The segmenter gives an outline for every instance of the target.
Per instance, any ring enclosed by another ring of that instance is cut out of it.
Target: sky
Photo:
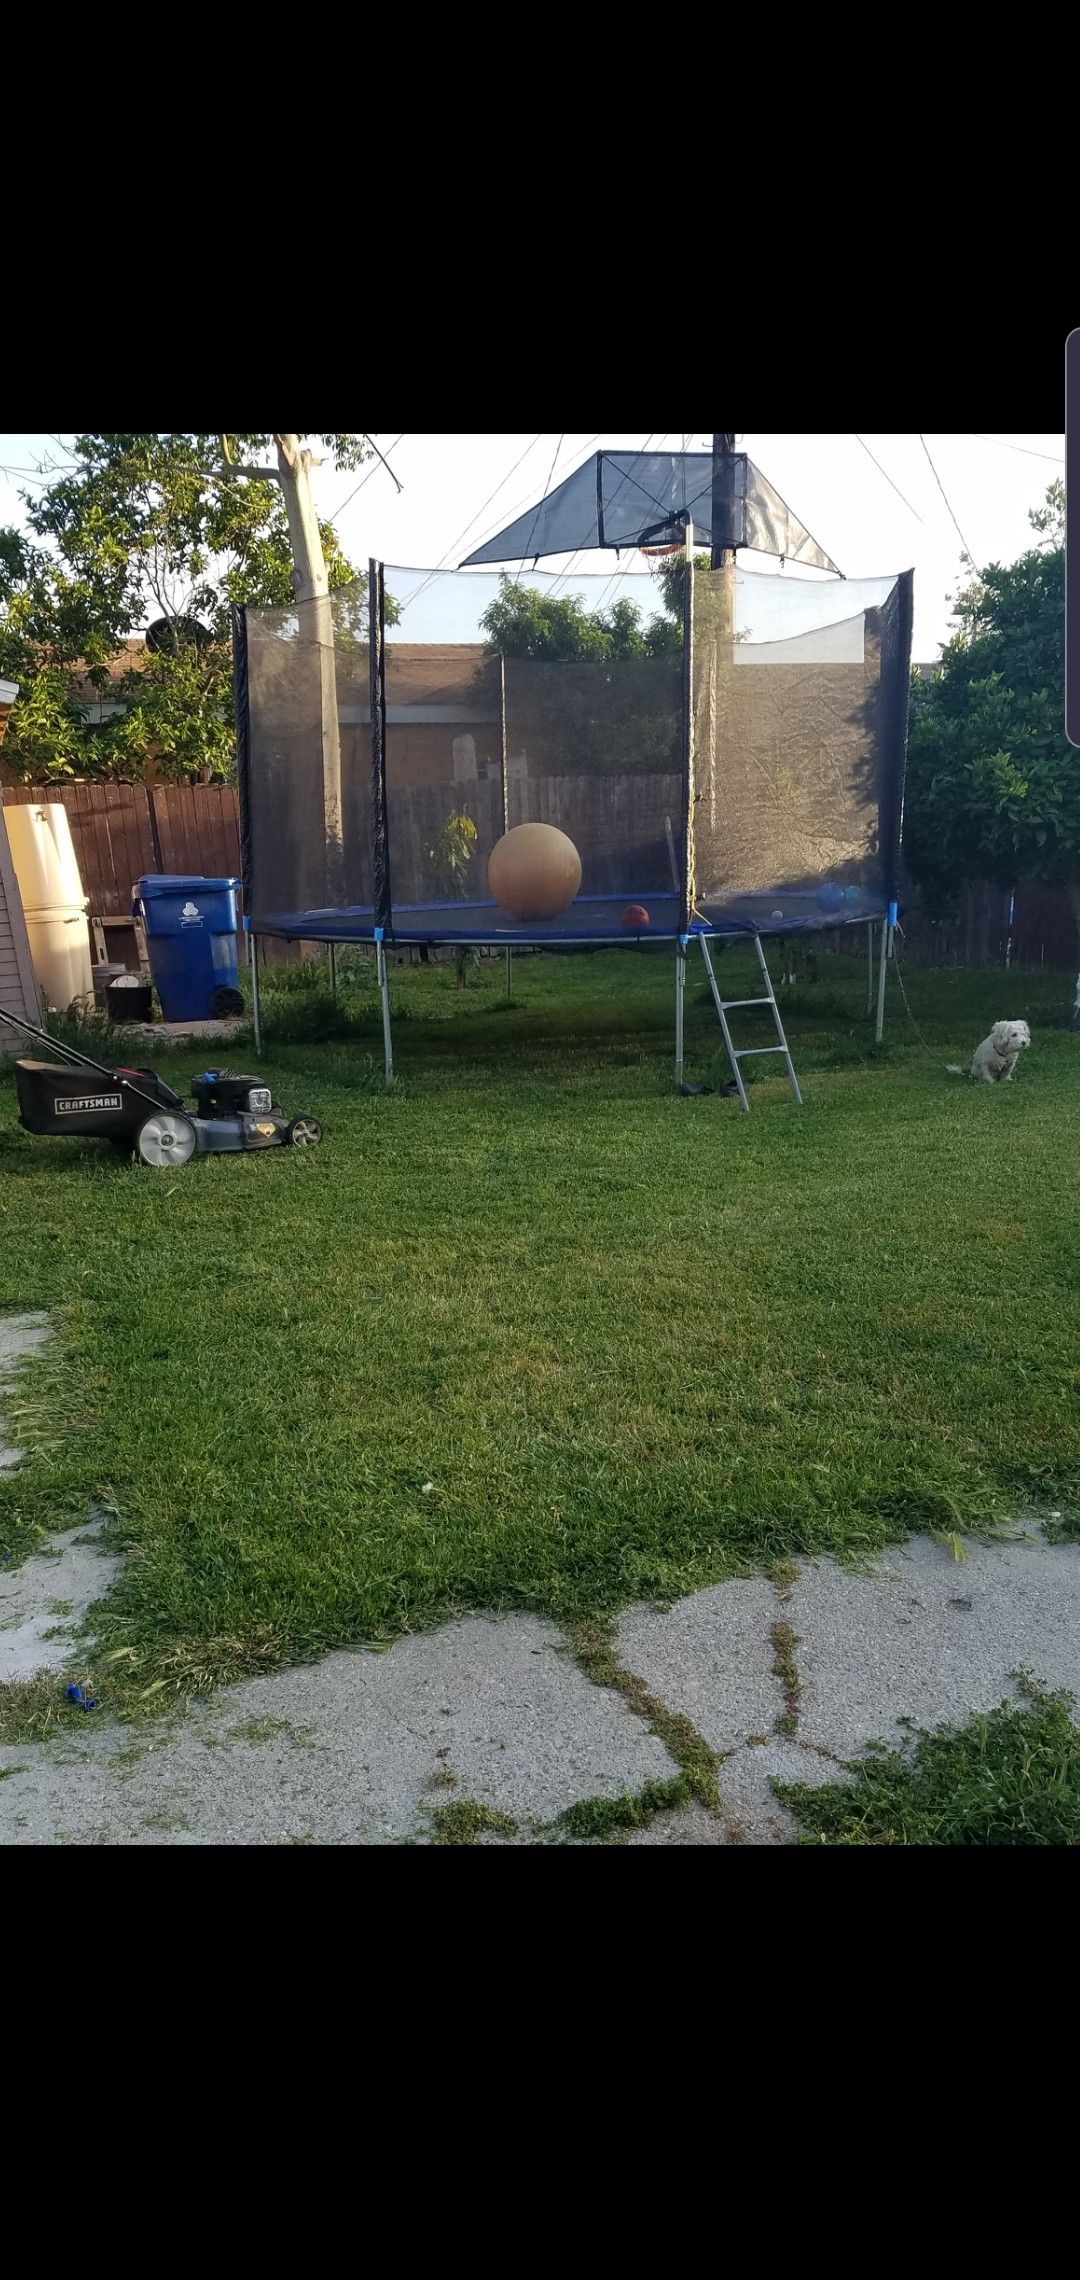
[[[1027,514],[1041,503],[1050,480],[1064,476],[1064,434],[873,434],[799,435],[745,433],[737,441],[849,580],[883,577],[914,567],[914,658],[930,661],[950,634],[950,600],[967,581],[961,557],[966,545],[978,565],[1012,560],[1034,542]],[[350,475],[323,465],[313,477],[318,512],[333,523],[348,556],[362,566],[372,554],[390,565],[454,568],[471,549],[529,507],[597,449],[682,449],[682,433],[639,434],[377,434],[372,438],[392,464],[402,492],[378,462]],[[36,490],[35,473],[49,457],[55,464],[70,436],[0,435],[0,526],[24,521],[20,489]],[[628,593],[652,613],[654,593],[641,557],[580,556],[563,591],[610,601]],[[747,574],[796,579],[802,575],[761,556],[740,557]],[[707,449],[710,438],[695,434],[685,438],[688,449]],[[551,575],[566,570],[566,562],[554,557],[542,567]],[[426,623],[408,627],[415,640],[430,637]]]

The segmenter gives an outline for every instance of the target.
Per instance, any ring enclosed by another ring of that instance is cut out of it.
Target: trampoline
[[[492,949],[613,947],[636,941],[677,940],[684,931],[681,895],[630,889],[611,896],[577,896],[566,919],[513,923],[494,901],[394,905],[392,930],[381,931],[374,905],[267,913],[257,931],[282,938],[334,944],[388,940],[403,946],[472,946]],[[793,934],[873,919],[878,914],[872,898],[855,889],[835,901],[815,895],[789,896],[782,910],[771,895],[726,902],[713,921],[698,913],[690,918],[687,935]],[[625,916],[626,912],[645,911],[648,924]]]
[[[799,571],[694,568],[692,545],[708,535],[688,514],[707,512],[698,454],[648,460],[651,530],[688,539],[678,619],[664,611],[656,578],[623,570],[600,577],[478,567],[436,572],[370,563],[368,577],[314,602],[233,611],[243,878],[254,987],[259,935],[336,945],[367,941],[376,947],[389,1087],[393,1073],[386,953],[396,946],[472,945],[495,951],[667,943],[675,956],[676,1079],[682,1082],[682,1006],[687,953],[700,946],[743,1107],[747,1098],[708,948],[713,937],[742,936],[756,945],[765,998],[775,1017],[779,1052],[799,1098],[761,941],[854,925],[880,932],[879,1027],[887,944],[897,898],[911,638],[912,575],[846,582],[748,463],[742,468],[737,544],[776,546],[779,521]],[[554,825],[580,857],[580,890],[554,918],[517,918],[491,897],[487,863],[502,836],[523,823]],[[556,602],[572,594],[599,629],[596,654],[569,662],[545,655],[545,615],[539,611],[531,655],[508,654],[497,635],[509,600]],[[586,521],[570,546],[636,543],[616,522],[616,477],[598,465],[593,490],[573,477],[574,527],[606,498],[598,538]],[[641,639],[616,655],[607,634],[613,598],[637,603]],[[569,550],[556,493],[544,503],[544,550]],[[751,512],[757,484],[771,516],[764,540]],[[516,561],[524,540],[516,523],[503,538]],[[483,549],[486,564],[500,560],[497,539]]]

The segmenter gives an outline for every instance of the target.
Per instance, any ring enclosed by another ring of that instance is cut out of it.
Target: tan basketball
[[[553,919],[565,911],[578,893],[581,882],[581,861],[575,846],[565,834],[553,826],[533,822],[512,828],[498,841],[489,858],[488,877],[491,893],[502,910],[519,921]]]

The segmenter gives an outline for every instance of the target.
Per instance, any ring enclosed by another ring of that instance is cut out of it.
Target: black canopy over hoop
[[[677,541],[690,521],[702,546],[762,552],[795,564],[839,575],[837,567],[744,452],[726,456],[722,483],[715,484],[712,453],[604,452],[595,454],[544,498],[466,556],[462,568],[608,549],[621,550]],[[725,526],[714,533],[717,511]]]

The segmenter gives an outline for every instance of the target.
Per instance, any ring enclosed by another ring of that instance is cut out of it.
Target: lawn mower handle
[[[35,1026],[0,1007],[0,1021],[45,1045],[55,1054],[70,1064],[89,1068],[115,1085],[119,1072],[98,1063],[89,1056],[57,1039],[46,1030]],[[125,1074],[121,1080],[134,1095],[156,1111],[162,1106],[160,1101],[144,1091]]]

